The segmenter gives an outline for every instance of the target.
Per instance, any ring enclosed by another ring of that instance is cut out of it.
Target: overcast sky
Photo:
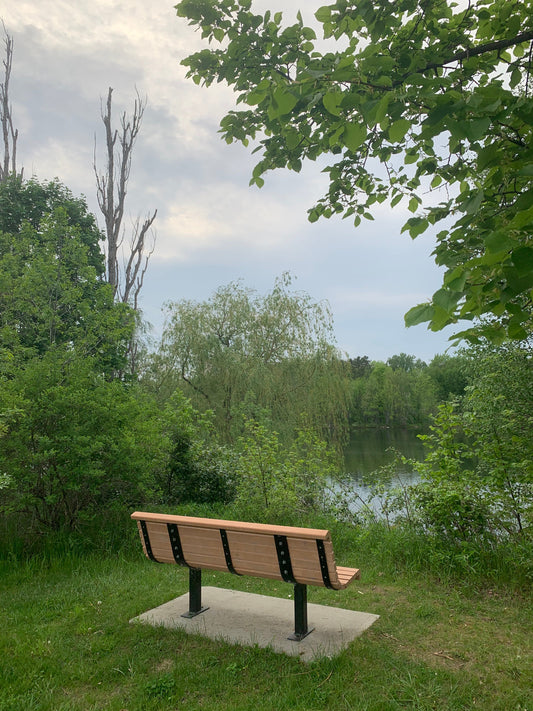
[[[450,332],[433,334],[423,326],[405,329],[402,316],[411,306],[428,299],[440,285],[440,275],[430,255],[434,245],[431,236],[413,241],[399,230],[409,213],[380,205],[374,219],[355,229],[349,220],[332,219],[310,224],[305,211],[326,191],[326,177],[312,164],[298,174],[283,172],[268,174],[263,189],[248,186],[254,159],[244,147],[223,142],[217,132],[220,119],[234,104],[234,94],[226,87],[199,88],[187,79],[179,61],[202,46],[199,36],[176,14],[171,0],[4,0],[0,14],[15,42],[11,89],[14,119],[19,131],[19,163],[23,164],[26,178],[33,175],[42,180],[57,177],[75,193],[85,195],[91,210],[98,214],[93,167],[94,142],[102,149],[104,138],[100,109],[109,87],[113,87],[113,107],[116,119],[123,110],[131,111],[136,91],[148,97],[143,126],[135,149],[128,199],[128,222],[157,208],[156,247],[146,278],[140,306],[158,334],[163,326],[162,303],[182,299],[206,300],[218,286],[237,280],[263,294],[272,288],[275,278],[287,270],[295,277],[294,288],[309,293],[316,301],[327,300],[333,312],[337,345],[349,355],[382,360],[402,351],[427,360],[447,349]],[[291,23],[300,4],[306,22],[325,0],[263,0],[255,6],[282,11]]]

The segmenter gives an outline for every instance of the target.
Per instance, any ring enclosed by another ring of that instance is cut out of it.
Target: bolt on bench
[[[131,516],[137,523],[144,551],[147,557],[154,562],[183,565],[189,567],[189,611],[182,617],[193,617],[205,611],[201,601],[201,570],[206,569],[283,581],[294,585],[294,633],[288,638],[299,642],[310,633],[307,618],[307,585],[322,586],[336,590],[345,589],[352,580],[360,577],[359,569],[336,566],[329,530],[304,528],[142,512],[134,512]]]

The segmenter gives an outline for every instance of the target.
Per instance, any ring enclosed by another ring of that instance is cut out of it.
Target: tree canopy
[[[343,439],[347,423],[347,400],[344,364],[333,344],[331,317],[327,305],[315,302],[307,293],[291,291],[291,277],[286,274],[277,279],[273,289],[263,296],[237,282],[219,288],[207,302],[194,302],[186,300],[168,304],[168,317],[159,353],[155,360],[153,373],[155,388],[160,394],[181,387],[197,408],[214,410],[218,430],[225,439],[233,440],[242,432],[243,416],[261,420],[266,411],[277,430],[283,435],[289,434],[301,424],[300,418],[304,412],[309,418],[308,424],[338,441]]]
[[[4,363],[11,362],[19,366],[28,359],[42,356],[52,348],[62,348],[69,359],[75,350],[79,355],[95,357],[104,373],[111,378],[116,370],[123,369],[126,363],[127,346],[135,325],[132,311],[128,306],[113,304],[113,290],[104,280],[104,264],[99,242],[102,236],[83,199],[74,197],[69,190],[56,181],[42,184],[35,180],[24,182],[15,176],[0,185],[0,344]]]
[[[150,473],[160,445],[153,423],[157,421],[149,398],[140,397],[133,385],[119,377],[127,362],[127,350],[135,325],[131,307],[114,303],[112,286],[104,281],[104,259],[99,247],[100,233],[84,201],[57,182],[43,184],[11,176],[0,184],[0,460],[3,466],[0,487],[0,512],[25,517],[29,528],[72,529],[112,502],[139,500],[150,485]]]
[[[352,218],[357,226],[363,218],[372,219],[372,209],[388,201],[392,208],[402,202],[412,214],[402,228],[414,239],[430,228],[436,230],[435,262],[445,268],[442,285],[429,302],[413,307],[406,316],[408,326],[425,322],[436,331],[466,318],[474,323],[458,335],[475,341],[481,335],[496,341],[527,338],[532,331],[533,249],[533,78],[531,74],[533,47],[533,3],[529,0],[473,0],[465,4],[443,0],[341,0],[317,10],[313,26],[306,26],[299,12],[295,24],[284,25],[282,13],[253,14],[251,0],[182,0],[176,7],[179,15],[201,30],[202,37],[220,47],[205,49],[183,60],[196,84],[226,81],[235,91],[242,110],[230,111],[220,122],[225,141],[252,142],[260,157],[250,182],[261,187],[266,172],[279,167],[299,171],[303,161],[328,156],[329,191],[309,210],[310,221],[336,214]],[[321,25],[323,39],[314,31]]]

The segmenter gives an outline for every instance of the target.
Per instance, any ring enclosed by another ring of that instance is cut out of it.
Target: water
[[[371,499],[371,493],[369,483],[369,475],[377,469],[392,462],[395,456],[394,450],[408,458],[422,460],[424,456],[424,448],[415,431],[403,429],[373,429],[371,430],[358,430],[353,433],[345,452],[345,470],[351,483],[350,489],[357,495],[356,500],[349,507],[355,511],[365,507],[365,504],[376,513],[382,513],[380,502],[377,498]],[[400,465],[391,481],[391,488],[416,483],[418,475],[407,468]]]
[[[404,429],[371,429],[367,430],[358,430],[353,432],[349,443],[345,450],[345,462],[346,472],[352,476],[354,480],[359,480],[382,466],[390,463],[394,458],[394,453],[387,450],[394,449],[409,458],[418,459],[424,459],[424,450],[422,442],[418,439],[416,431]],[[405,474],[405,471],[399,471],[399,474]]]

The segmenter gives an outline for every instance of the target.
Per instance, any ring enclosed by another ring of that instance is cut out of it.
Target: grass
[[[0,711],[164,711],[182,708],[232,711],[352,709],[366,711],[482,709],[492,711],[533,711],[533,602],[529,593],[441,580],[419,573],[384,567],[369,547],[357,551],[347,535],[336,547],[340,563],[361,565],[362,579],[341,592],[310,588],[309,601],[377,613],[382,617],[341,655],[309,664],[260,648],[243,648],[188,635],[181,631],[127,624],[130,618],[187,591],[187,570],[155,564],[141,557],[140,545],[117,554],[37,556],[27,561],[0,561]],[[288,595],[292,588],[282,583],[204,572],[204,583],[276,596]]]

